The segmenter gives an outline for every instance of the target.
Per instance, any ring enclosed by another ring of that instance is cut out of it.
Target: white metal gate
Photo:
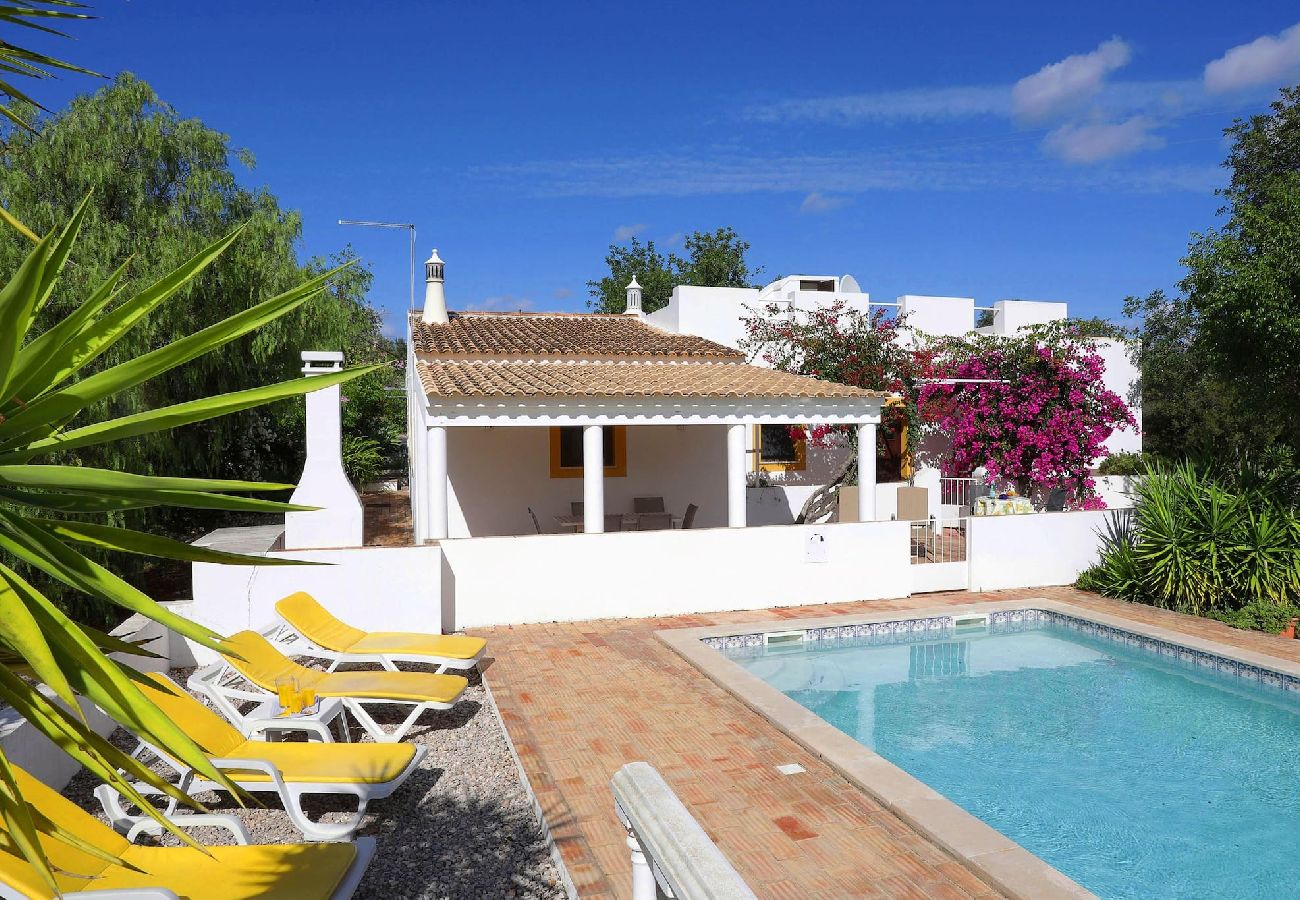
[[[911,522],[909,546],[913,593],[967,589],[969,585],[969,567],[967,551],[967,518],[960,517]]]

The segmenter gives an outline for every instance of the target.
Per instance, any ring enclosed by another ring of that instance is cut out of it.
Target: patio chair
[[[622,514],[614,513],[614,514],[604,514],[604,532],[619,532],[623,530],[623,518]]]
[[[296,592],[277,601],[275,608],[284,624],[270,632],[271,639],[285,654],[315,657],[331,661],[327,671],[334,672],[342,663],[379,663],[385,670],[398,671],[398,662],[430,664],[436,666],[439,673],[449,670],[464,671],[474,668],[485,652],[486,640],[477,637],[406,632],[367,632],[353,627],[336,618],[307,592]]]
[[[226,773],[234,784],[246,792],[276,793],[293,823],[308,841],[349,840],[361,824],[369,801],[387,798],[409,778],[426,754],[427,747],[404,744],[270,742],[250,739],[161,673],[152,673],[139,680],[139,686],[160,709],[190,736],[218,769]],[[119,793],[109,785],[101,785],[95,792],[114,827],[122,833],[161,832],[163,827],[149,816],[130,816]],[[175,784],[189,796],[223,788],[203,777],[148,741],[139,740],[131,755],[138,758],[149,752],[176,773]],[[312,822],[301,806],[304,795],[354,795],[358,802],[355,814],[341,823]],[[170,820],[185,816],[174,797],[161,812]],[[146,795],[158,793],[149,785],[136,784],[137,790]]]
[[[585,505],[583,501],[571,501],[570,505],[571,511],[571,515],[577,517],[581,517],[584,515]]]
[[[1047,496],[1045,503],[1045,510],[1049,512],[1063,512],[1068,495],[1068,491],[1064,488],[1055,488]]]
[[[263,635],[247,630],[231,636],[224,645],[231,651],[222,661],[195,671],[186,682],[191,689],[206,694],[230,721],[240,727],[247,727],[247,722],[240,717],[234,703],[245,701],[266,702],[276,697],[276,683],[283,679],[295,679],[300,687],[313,689],[318,697],[340,699],[346,710],[376,742],[385,743],[400,741],[426,709],[452,709],[469,682],[461,675],[384,671],[343,671],[328,672],[308,668],[290,660]],[[392,704],[412,707],[411,711],[393,733],[386,732],[365,709],[366,704]],[[324,740],[331,740],[327,728],[316,732]]]
[[[537,534],[541,534],[543,533],[537,516],[531,507],[527,507],[527,511],[531,519]]]
[[[688,505],[683,516],[681,528],[685,530],[693,527],[694,521],[699,508],[697,505],[692,503]]]
[[[90,900],[173,900],[219,895],[225,900],[296,900],[302,898],[345,900],[353,895],[375,851],[375,838],[360,838],[354,843],[326,843],[279,845],[250,845],[243,824],[233,816],[209,815],[179,816],[177,825],[200,827],[227,827],[239,843],[196,848],[135,845],[21,768],[12,766],[19,790],[31,809],[76,840],[121,859],[122,863],[110,863],[62,840],[42,833],[40,842],[55,867],[55,882],[63,897]],[[0,897],[16,900],[54,897],[33,866],[20,855],[4,823],[0,821]]]
[[[672,514],[665,512],[653,512],[641,514],[637,519],[637,531],[647,531],[671,529],[672,525]]]
[[[634,512],[639,514],[644,513],[661,513],[665,511],[665,506],[663,497],[659,496],[646,496],[644,497],[634,497],[633,502]]]

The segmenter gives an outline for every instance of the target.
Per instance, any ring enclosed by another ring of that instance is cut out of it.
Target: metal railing
[[[967,512],[971,509],[975,495],[975,479],[971,477],[941,477],[940,482],[940,505],[956,506]]]
[[[967,523],[965,518],[943,519],[933,518],[927,521],[912,522],[909,542],[910,564],[926,564],[964,562],[967,558]]]
[[[623,766],[611,779],[616,812],[628,835],[627,840],[632,862],[632,900],[655,900],[666,897],[688,900],[754,900],[755,895],[655,769],[646,762],[633,762]]]

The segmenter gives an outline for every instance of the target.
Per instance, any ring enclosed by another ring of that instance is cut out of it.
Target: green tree
[[[721,227],[712,232],[695,231],[684,240],[685,258],[669,253],[666,257],[657,250],[652,240],[642,243],[634,237],[626,247],[611,243],[605,261],[610,273],[598,280],[589,281],[590,305],[596,312],[623,313],[626,307],[626,286],[634,275],[642,287],[642,308],[649,313],[666,306],[674,288],[679,285],[746,288],[754,286],[751,282],[761,274],[762,267],[751,269],[747,260],[750,244],[740,238],[731,227]]]
[[[241,187],[234,167],[253,165],[249,153],[232,149],[228,138],[164,104],[146,83],[126,73],[100,91],[74,100],[66,110],[40,120],[37,133],[10,127],[0,154],[0,192],[10,212],[36,232],[48,232],[89,193],[77,265],[68,268],[50,301],[37,313],[36,327],[48,327],[62,318],[121,261],[127,260],[122,284],[128,292],[148,284],[236,225],[244,223],[244,238],[183,289],[174,303],[158,308],[95,361],[90,371],[115,365],[246,307],[256,298],[279,292],[327,268],[324,259],[300,263],[294,251],[302,233],[299,214],[282,209],[268,190]],[[365,302],[370,273],[353,264],[334,279],[309,310],[296,310],[256,333],[145,384],[106,397],[90,412],[99,418],[128,414],[179,398],[196,397],[270,383],[299,371],[301,349],[343,349],[350,364],[400,360],[400,348],[382,338],[379,313]],[[303,413],[300,399],[246,411],[198,429],[167,430],[76,452],[68,461],[97,467],[209,477],[292,479],[301,471]],[[118,514],[136,527],[182,536],[212,523],[211,513],[162,508]],[[402,420],[401,403],[369,407],[370,416],[347,416],[355,434],[376,438]],[[0,268],[13,272],[29,250],[17,231],[0,235]],[[365,381],[392,384],[392,375],[378,372]],[[385,439],[382,445],[395,453],[402,442]],[[333,263],[352,257],[344,251]]]
[[[1233,145],[1224,165],[1233,172],[1229,186],[1223,189],[1225,225],[1195,236],[1184,263],[1189,272],[1180,285],[1197,319],[1197,335],[1208,362],[1220,380],[1233,386],[1233,401],[1257,424],[1254,430],[1263,440],[1279,442],[1300,451],[1300,267],[1300,88],[1285,88],[1268,113],[1237,121],[1225,131]]]

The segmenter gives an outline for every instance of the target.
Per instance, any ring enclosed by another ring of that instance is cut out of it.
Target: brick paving
[[[583,898],[630,897],[630,863],[624,833],[614,814],[608,778],[624,763],[643,759],[655,766],[756,893],[763,897],[996,897],[998,892],[672,652],[653,636],[659,629],[927,608],[995,600],[1051,598],[1300,663],[1300,642],[1235,630],[1219,623],[1110,600],[1066,587],[1029,590],[927,594],[904,599],[632,620],[606,620],[484,629],[492,661],[486,673],[504,720],[570,874]],[[774,767],[794,761],[807,772],[783,776]]]

